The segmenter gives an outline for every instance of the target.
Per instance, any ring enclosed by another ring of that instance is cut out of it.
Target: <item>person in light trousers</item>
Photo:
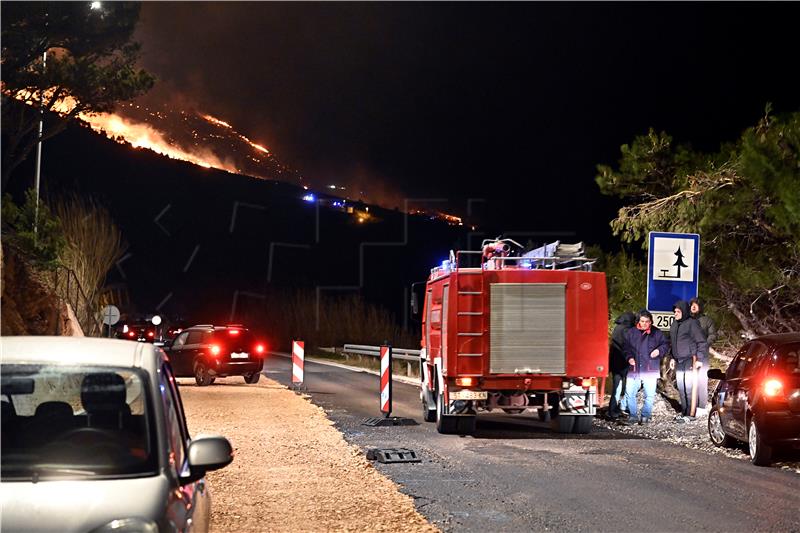
[[[626,397],[629,414],[629,422],[643,424],[648,423],[652,417],[653,407],[656,391],[657,381],[660,376],[660,362],[669,349],[669,344],[664,334],[652,325],[653,319],[651,314],[646,310],[641,310],[638,315],[638,320],[635,327],[628,330],[625,337],[625,353],[629,367],[627,375]],[[640,388],[644,388],[644,403],[640,414],[638,408],[637,395]]]

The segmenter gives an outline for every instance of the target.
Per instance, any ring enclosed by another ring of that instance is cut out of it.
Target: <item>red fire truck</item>
[[[518,414],[535,411],[558,432],[589,433],[597,405],[598,377],[606,375],[608,354],[608,308],[605,274],[591,271],[594,260],[585,257],[583,244],[569,245],[556,242],[526,253],[520,253],[522,246],[509,239],[485,240],[480,251],[451,251],[449,260],[432,269],[426,284],[422,322],[421,361],[421,396],[424,420],[436,423],[439,433],[473,433],[478,413],[491,411]]]

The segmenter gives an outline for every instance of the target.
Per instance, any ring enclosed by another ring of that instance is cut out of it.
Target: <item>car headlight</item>
[[[91,531],[91,533],[158,533],[158,527],[156,523],[150,520],[146,520],[141,518],[126,518],[122,519],[117,519]]]

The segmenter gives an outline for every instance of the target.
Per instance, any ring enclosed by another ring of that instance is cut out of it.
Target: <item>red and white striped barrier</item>
[[[304,341],[293,341],[292,346],[292,381],[293,385],[302,386],[304,379]]]
[[[380,347],[380,359],[381,363],[380,380],[380,410],[386,417],[390,416],[392,408],[392,381],[391,377],[392,371],[392,351],[391,346],[384,345]]]

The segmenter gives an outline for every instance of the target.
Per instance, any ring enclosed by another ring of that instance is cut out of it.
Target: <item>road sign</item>
[[[116,306],[112,305],[107,305],[102,309],[101,314],[103,323],[110,326],[115,324],[119,321],[120,317],[120,310]]]
[[[653,232],[649,232],[647,303],[647,309],[652,313],[661,315],[672,314],[674,302],[680,300],[688,301],[698,295],[699,269],[699,234]],[[656,326],[667,330],[671,322],[666,316]]]

